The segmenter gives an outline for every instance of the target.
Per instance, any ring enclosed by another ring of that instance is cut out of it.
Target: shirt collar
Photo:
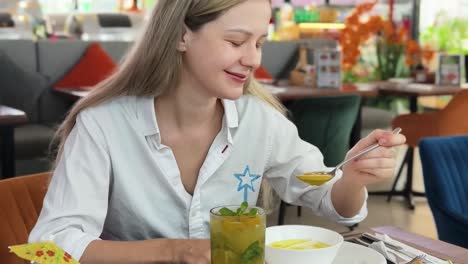
[[[159,134],[159,128],[156,119],[154,104],[154,97],[142,97],[139,99],[137,99],[137,117],[140,129],[144,136],[149,136]]]
[[[231,132],[231,128],[237,128],[238,126],[238,113],[237,108],[234,101],[226,99],[222,99],[222,101],[224,108],[224,119],[228,129],[227,130],[227,139],[230,144],[233,144],[233,141]]]
[[[143,97],[137,100],[137,118],[142,132],[144,136],[149,136],[161,133],[160,132],[157,121],[154,104],[154,97]],[[224,118],[225,122],[222,126],[226,125],[228,129],[227,130],[227,139],[230,144],[234,143],[233,142],[231,132],[231,128],[238,128],[238,112],[234,100],[222,99],[222,103],[224,108]]]

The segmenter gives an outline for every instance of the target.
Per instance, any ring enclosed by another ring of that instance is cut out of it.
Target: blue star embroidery
[[[253,184],[254,181],[260,178],[260,175],[256,175],[251,173],[248,165],[242,174],[238,173],[234,174],[235,177],[239,180],[239,184],[237,190],[238,191],[244,190],[244,201],[247,202],[248,200],[248,192],[249,188],[252,192],[255,192]]]

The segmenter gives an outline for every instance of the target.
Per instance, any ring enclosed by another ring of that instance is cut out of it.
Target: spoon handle
[[[379,147],[380,146],[378,143],[374,143],[376,144],[371,145],[352,156],[346,159],[336,166],[336,169],[340,168],[342,166],[348,162],[357,158]],[[397,128],[392,131],[393,134],[398,134],[401,132],[401,128]]]

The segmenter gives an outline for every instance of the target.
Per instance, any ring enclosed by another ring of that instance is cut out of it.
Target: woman
[[[284,117],[280,104],[252,80],[252,73],[259,66],[261,58],[261,46],[266,37],[271,9],[269,0],[160,0],[145,32],[119,70],[86,98],[78,102],[62,125],[60,132],[62,144],[59,150],[56,168],[38,221],[30,236],[30,241],[52,240],[83,263],[150,263],[180,261],[191,263],[209,263],[209,242],[205,239],[209,237],[209,210],[215,206],[242,203],[256,204],[262,179],[267,180],[284,201],[310,207],[317,214],[345,224],[359,223],[366,215],[366,185],[391,176],[395,165],[395,156],[391,147],[405,143],[405,137],[382,131],[375,131],[356,145],[348,154],[352,154],[378,141],[383,147],[344,167],[343,172],[332,181],[320,187],[310,187],[296,180],[294,176],[307,171],[324,170],[323,158],[318,149],[299,139],[295,126]]]

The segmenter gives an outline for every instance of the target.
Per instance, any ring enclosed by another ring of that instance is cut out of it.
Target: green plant
[[[400,43],[394,43],[381,39],[379,39],[376,45],[377,66],[376,70],[381,80],[387,80],[393,77],[397,77],[398,67],[404,53],[404,46]]]
[[[468,18],[464,18],[458,17],[452,18],[445,12],[441,12],[437,15],[436,22],[434,25],[427,28],[423,31],[420,38],[423,43],[430,44],[434,46],[440,51],[452,53],[463,54],[468,54]]]

